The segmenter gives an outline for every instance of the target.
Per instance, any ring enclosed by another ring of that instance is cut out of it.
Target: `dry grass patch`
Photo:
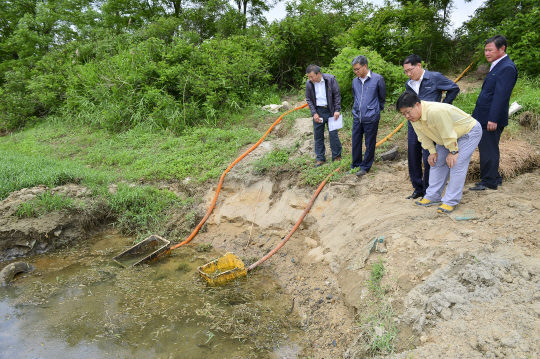
[[[535,147],[523,141],[514,140],[500,141],[500,160],[499,171],[504,179],[510,178],[525,172],[533,167],[540,165],[540,155]],[[467,178],[468,181],[472,181],[480,178],[480,169],[479,154],[476,149],[472,156],[468,171]]]

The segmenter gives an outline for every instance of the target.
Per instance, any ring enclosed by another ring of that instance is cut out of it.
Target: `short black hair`
[[[319,66],[312,64],[311,64],[307,67],[306,72],[306,74],[312,73],[313,71],[316,76],[319,72],[320,74],[321,68]]]
[[[402,65],[409,64],[412,66],[415,66],[422,61],[419,55],[413,54],[411,54],[405,58]]]
[[[356,65],[354,64],[358,64],[361,66],[366,66],[368,65],[368,61],[366,57],[362,55],[358,55],[360,56],[356,56],[352,61],[352,66]]]
[[[402,108],[414,107],[416,103],[420,103],[420,100],[418,96],[415,92],[409,91],[405,91],[405,92],[401,94],[397,101],[396,105],[396,109],[398,112]]]
[[[507,40],[505,36],[500,35],[496,35],[486,40],[485,45],[489,44],[490,43],[495,43],[496,48],[499,50],[500,50],[502,46],[504,46],[506,52],[507,46]]]

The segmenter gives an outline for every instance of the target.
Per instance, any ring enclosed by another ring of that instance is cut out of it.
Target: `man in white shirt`
[[[341,97],[338,83],[333,75],[321,73],[319,65],[309,65],[306,70],[308,77],[306,84],[305,97],[313,118],[315,149],[316,158],[315,167],[321,166],[326,160],[325,154],[326,150],[324,143],[324,139],[325,123],[327,126],[329,117],[334,117],[334,122],[339,118],[341,109]],[[338,134],[338,130],[329,131],[329,139],[332,155],[332,161],[341,161],[342,146]]]

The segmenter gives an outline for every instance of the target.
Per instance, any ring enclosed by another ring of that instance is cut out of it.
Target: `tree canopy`
[[[253,103],[261,103],[278,89],[302,88],[306,66],[314,62],[329,71],[346,71],[354,54],[368,54],[389,78],[397,79],[402,59],[411,53],[419,54],[430,68],[441,70],[463,65],[483,49],[485,39],[497,33],[505,35],[509,40],[508,52],[522,73],[539,76],[540,34],[534,25],[540,22],[539,0],[486,0],[470,20],[452,34],[449,25],[449,16],[456,6],[452,0],[387,1],[380,7],[367,1],[337,0],[291,0],[286,3],[287,15],[283,20],[268,23],[263,14],[276,3],[263,0],[162,0],[149,1],[129,0],[4,0],[0,7],[0,130],[19,128],[50,115],[73,119],[114,130],[121,130],[145,121],[160,127],[178,130],[203,122],[213,122],[223,110],[233,111]]]

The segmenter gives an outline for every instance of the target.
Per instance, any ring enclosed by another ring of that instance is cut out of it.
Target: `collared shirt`
[[[417,121],[411,123],[423,148],[428,149],[430,154],[437,154],[434,142],[445,147],[450,151],[458,151],[457,139],[470,132],[477,122],[473,117],[456,107],[448,104],[436,102],[421,101],[422,111],[421,118]]]
[[[490,72],[504,57],[508,56],[506,53],[505,55],[498,59],[492,62],[490,69]]]
[[[410,87],[415,91],[417,95],[418,95],[421,83],[423,79],[425,72],[425,70],[424,69],[422,75],[418,81],[412,80],[412,78],[409,82]]]
[[[327,106],[326,90],[324,77],[323,79],[321,76],[321,81],[317,83],[318,82],[314,82],[315,91],[316,99],[316,106]]]
[[[371,72],[369,69],[368,73],[365,78],[363,78],[359,77],[359,78],[362,83],[365,83],[366,80],[371,77]]]

